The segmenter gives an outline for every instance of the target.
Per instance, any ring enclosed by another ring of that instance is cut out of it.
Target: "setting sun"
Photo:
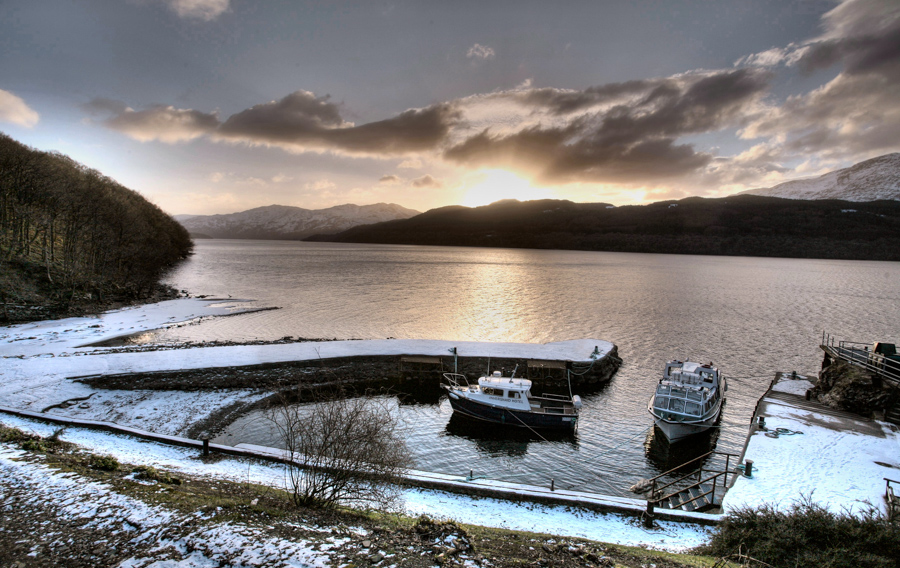
[[[529,181],[509,171],[501,169],[481,170],[466,192],[461,201],[462,205],[473,207],[485,205],[504,199],[516,199],[522,201],[540,199],[555,198],[554,192],[551,188],[537,187],[533,186]]]

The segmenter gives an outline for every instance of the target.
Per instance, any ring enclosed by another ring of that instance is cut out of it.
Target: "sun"
[[[551,188],[535,187],[529,181],[509,171],[500,169],[491,169],[478,172],[472,184],[466,192],[461,201],[462,206],[475,207],[489,204],[504,199],[516,199],[521,201],[550,198],[554,198],[554,192]]]

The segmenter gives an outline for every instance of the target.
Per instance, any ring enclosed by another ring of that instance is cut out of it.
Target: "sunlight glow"
[[[532,186],[530,182],[509,171],[500,169],[491,169],[479,172],[478,177],[466,192],[461,201],[462,205],[473,207],[485,205],[504,199],[516,199],[522,201],[540,199],[555,198],[554,189]]]

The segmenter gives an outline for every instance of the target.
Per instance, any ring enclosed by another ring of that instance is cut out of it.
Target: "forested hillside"
[[[191,253],[192,243],[186,230],[172,218],[138,194],[95,170],[90,169],[61,154],[34,150],[0,133],[0,305],[0,323],[54,317],[149,297],[158,292],[158,280],[163,271]]]
[[[694,197],[645,205],[616,207],[600,203],[577,203],[555,200],[525,201],[508,200],[477,208],[454,206],[432,210],[410,219],[357,227],[336,235],[316,237],[312,240],[345,242],[586,250],[653,253],[879,260],[900,260],[900,201],[877,201],[861,203],[833,200],[796,200],[747,195],[715,199]]]

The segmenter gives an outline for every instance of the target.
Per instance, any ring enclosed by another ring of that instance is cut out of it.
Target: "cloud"
[[[411,181],[410,185],[415,188],[426,188],[431,187],[438,188],[443,187],[443,182],[437,179],[430,175],[427,175],[414,179]]]
[[[824,15],[826,33],[808,43],[808,48],[798,60],[800,67],[808,71],[841,63],[845,73],[852,75],[874,72],[896,76],[900,73],[900,4],[893,0],[847,0]]]
[[[783,65],[796,66],[806,73],[841,64],[844,73],[852,75],[873,72],[897,74],[900,63],[900,4],[893,0],[845,0],[823,15],[824,34],[800,43],[792,43],[785,47],[774,47],[768,50],[739,58],[734,65],[765,66]]]
[[[495,58],[496,54],[492,48],[476,43],[467,50],[467,58],[471,59],[486,60],[490,60]]]
[[[400,177],[396,175],[384,175],[378,181],[379,185],[394,185],[398,184],[402,181]]]
[[[806,94],[792,96],[779,106],[772,106],[762,112],[741,131],[741,136],[748,139],[765,137],[778,142],[785,156],[794,155],[805,159],[809,154],[820,154],[823,159],[861,159],[900,148],[896,135],[900,128],[900,103],[896,95],[900,90],[900,4],[893,1],[863,0],[846,0],[823,16],[825,33],[799,46],[790,46],[785,52],[801,70],[808,71],[840,65],[841,69],[838,75],[824,85]]]
[[[297,151],[331,151],[353,155],[392,156],[435,149],[446,137],[451,127],[458,119],[458,113],[450,103],[441,103],[426,108],[408,110],[392,118],[357,126],[342,119],[337,105],[329,101],[329,97],[317,97],[308,91],[297,91],[280,100],[255,106],[229,117],[218,130],[217,137],[234,141],[278,146]]]
[[[421,160],[414,158],[405,160],[398,164],[397,168],[402,169],[419,169],[423,167],[423,164]]]
[[[583,181],[636,182],[683,175],[700,170],[712,160],[711,154],[696,151],[691,144],[677,144],[678,137],[718,130],[743,121],[768,86],[771,74],[761,69],[740,69],[712,72],[700,72],[659,79],[605,85],[578,91],[560,91],[541,89],[506,94],[536,111],[545,111],[558,118],[555,125],[547,126],[540,124],[497,135],[486,129],[446,150],[443,157],[453,162],[476,167],[506,167],[529,173],[543,183],[561,183]],[[580,110],[581,115],[569,116]]]
[[[210,21],[218,17],[229,9],[229,0],[164,0],[169,8],[182,18]]]
[[[144,142],[156,140],[168,143],[188,141],[213,132],[220,123],[216,114],[187,109],[178,109],[172,106],[155,105],[139,111],[135,111],[122,102],[108,99],[97,98],[81,107],[93,116],[106,115],[100,122],[106,127],[123,133],[136,140]]]
[[[16,124],[23,127],[30,128],[37,124],[39,120],[39,114],[27,105],[24,100],[10,92],[0,89],[0,121]]]

